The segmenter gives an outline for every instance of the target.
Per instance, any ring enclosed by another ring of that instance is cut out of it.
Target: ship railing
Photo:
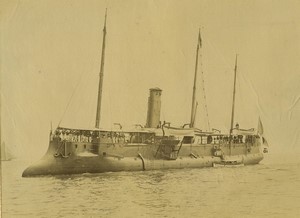
[[[59,135],[55,135],[51,137],[51,141],[54,139],[58,139],[61,141],[73,142],[92,143],[105,143],[126,144],[134,143],[139,144],[153,144],[154,142],[154,134],[134,133],[120,134],[114,133],[116,134],[108,133],[103,133],[98,136],[92,137],[93,136],[75,135],[70,134],[68,135],[62,135],[64,134]]]
[[[256,135],[251,135],[245,134],[247,135],[241,135],[243,134],[228,136],[230,135],[221,134],[223,135],[219,135],[213,134],[215,135],[196,135],[194,141],[193,145],[225,145],[230,144],[230,141],[233,144],[255,144],[258,140],[256,139],[260,137]]]

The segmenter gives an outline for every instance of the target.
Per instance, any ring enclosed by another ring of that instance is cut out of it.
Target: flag
[[[263,135],[263,126],[260,118],[259,116],[258,125],[257,132],[259,135]]]
[[[269,146],[268,142],[267,141],[263,136],[262,139],[263,145],[268,146]]]
[[[200,47],[202,47],[202,42],[200,30],[199,28],[198,42]]]
[[[266,139],[263,134],[264,132],[262,123],[260,117],[259,118],[258,123],[257,134],[260,136],[262,145],[266,146],[268,147],[269,145]]]

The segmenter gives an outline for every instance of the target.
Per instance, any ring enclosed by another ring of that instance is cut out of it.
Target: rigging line
[[[87,124],[89,128],[95,127],[93,126],[95,121],[95,119],[94,121],[95,107],[96,104],[95,99],[95,95],[89,94],[95,92],[91,90],[86,94],[85,95],[85,103],[87,106],[87,108],[85,110],[87,115],[86,118],[86,126]],[[98,81],[95,79],[97,75],[95,74],[90,73],[89,81]],[[96,61],[95,59],[92,63],[92,69],[95,65]],[[96,86],[93,87],[96,88]]]
[[[82,71],[79,78],[77,83],[70,97],[67,105],[59,122],[57,126],[58,127],[59,127],[66,113],[66,112],[68,109],[75,93],[76,92],[79,85],[82,80],[81,79],[85,72],[86,71]]]
[[[74,95],[78,88],[78,87],[82,80],[81,79],[83,76],[85,72],[89,72],[88,73],[84,75],[89,76],[94,75],[91,73],[93,68],[94,68],[96,60],[96,57],[92,62],[89,70],[85,71],[82,71],[80,75],[77,83],[70,98],[61,118],[58,124],[58,128],[59,127],[65,115],[65,114],[69,107]],[[83,80],[86,81],[88,80]]]
[[[87,118],[86,123],[90,129],[91,127],[92,129],[94,122],[94,116],[91,115],[94,115],[95,110],[94,110],[95,108],[93,103],[95,103],[95,99],[94,98],[95,96],[88,94],[86,98],[86,105],[88,105],[87,109],[86,110],[86,111],[88,115],[85,117]]]
[[[202,82],[203,92],[204,102],[206,114],[207,121],[208,127],[208,131],[210,131],[210,125],[208,113],[207,103],[206,99],[206,95],[204,81],[203,63],[202,62],[202,49],[200,49],[200,66],[202,78]]]
[[[91,115],[91,116],[88,117],[89,121],[88,122],[88,126],[94,128],[95,118],[94,120],[94,115],[91,114],[95,114],[97,109],[95,106],[95,105],[97,106],[97,100],[96,103],[94,98],[95,96],[88,94],[87,103],[88,106],[89,104],[88,110],[88,114]],[[94,74],[90,73],[90,77],[91,81],[97,81],[96,77],[96,75],[98,79],[99,74]],[[93,69],[95,67],[95,63],[98,62],[98,57],[95,57],[92,62],[92,64],[91,68]],[[89,72],[92,71],[91,69]],[[96,90],[95,92],[97,92]]]
[[[251,103],[253,98],[253,102],[256,102],[255,107],[255,113],[258,114],[256,113],[260,114],[261,113],[266,116],[266,115],[265,111],[261,108],[260,100],[258,94],[259,93],[255,90],[250,78],[246,76],[250,74],[246,71],[244,70],[242,71],[241,71],[237,78],[241,81],[238,81],[244,89],[244,93],[246,90],[248,94],[248,99],[250,99]],[[239,93],[241,93],[240,100],[242,103],[242,109],[245,111],[246,106],[244,105],[247,105],[244,100],[243,95],[241,87]],[[244,86],[240,83],[243,82]],[[240,85],[238,86],[240,87]]]
[[[246,84],[246,79],[244,75],[243,74],[243,70],[240,70],[238,74],[237,75],[237,101],[239,106],[243,113],[247,112],[250,108],[250,111],[252,108],[252,104],[249,105],[249,107],[246,103],[248,100],[248,102],[252,102],[252,96],[248,94],[247,89],[248,87],[245,85],[243,84]],[[251,121],[251,116],[249,117],[244,117],[246,118],[240,116],[240,118],[244,118],[244,120],[240,120],[240,122],[242,121],[248,123]],[[246,95],[246,99],[245,97]]]
[[[83,71],[82,73],[75,87],[75,88],[72,93],[70,98],[69,99],[68,103],[59,122],[58,124],[58,128],[59,127],[62,121],[69,106],[74,95],[79,84],[81,80],[81,78],[83,74]]]
[[[111,90],[109,87],[109,94],[108,92],[109,100],[109,105],[110,119],[110,128],[112,131],[113,126],[112,117],[112,99],[111,94]]]
[[[160,122],[162,120],[166,120],[165,117],[165,110],[163,104],[161,107],[161,111],[162,117],[161,115]]]
[[[106,99],[102,98],[104,100],[106,100],[106,110],[110,113],[106,115],[106,118],[108,119],[105,119],[106,123],[104,123],[108,129],[110,129],[112,131],[114,126],[113,123],[113,118],[112,118],[114,111],[113,113],[112,109],[114,105],[114,99],[112,98],[113,94],[112,91],[112,87],[111,85],[106,87],[106,86],[104,83],[106,94]],[[107,81],[112,81],[111,76],[109,73],[107,76]],[[109,121],[109,123],[106,122]],[[103,111],[105,112],[104,109]],[[111,82],[110,84],[112,84]]]
[[[252,93],[256,100],[256,106],[259,112],[261,112],[264,116],[268,116],[268,112],[267,114],[266,111],[261,107],[261,103],[262,99],[260,98],[259,98],[257,89],[255,89],[255,87],[250,79],[247,79],[247,81],[242,73],[242,75],[243,77],[246,82],[246,83],[250,89]]]
[[[230,61],[228,61],[228,60],[217,47],[215,47],[213,43],[211,43],[210,39],[207,39],[208,44],[209,44],[214,51],[216,51],[216,54],[221,57],[222,62],[224,63],[227,68],[226,71],[230,71],[231,69]]]

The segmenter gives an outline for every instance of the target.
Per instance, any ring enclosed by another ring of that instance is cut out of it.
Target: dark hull
[[[260,144],[236,144],[230,147],[229,145],[218,145],[213,144],[205,145],[183,145],[177,157],[172,159],[164,157],[162,154],[157,152],[159,146],[154,144],[102,144],[98,145],[90,142],[80,143],[69,142],[64,145],[62,150],[61,142],[54,140],[50,144],[47,152],[42,159],[27,168],[23,173],[23,177],[46,175],[76,174],[89,173],[117,172],[120,171],[140,171],[147,170],[170,169],[193,168],[212,167],[216,164],[235,163],[246,165],[257,164],[263,159],[263,155],[260,151]],[[214,155],[214,149],[217,145],[225,154],[221,156]],[[58,154],[59,148],[62,153]]]

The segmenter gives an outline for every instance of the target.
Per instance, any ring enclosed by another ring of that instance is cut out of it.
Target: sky
[[[235,56],[238,54],[237,81],[235,120],[244,129],[257,128],[258,116],[262,120],[265,134],[272,152],[300,152],[300,64],[300,36],[299,15],[300,1],[283,1],[237,1],[185,1],[151,0],[143,1],[49,0],[38,1],[30,0],[5,0],[1,3],[1,48],[1,140],[14,151],[16,156],[25,158],[38,159],[47,149],[50,129],[58,126],[94,128],[98,83],[101,55],[102,33],[105,11],[107,7],[107,32],[101,127],[110,129],[114,127],[113,123],[119,123],[130,128],[135,124],[145,125],[147,112],[147,100],[150,88],[157,87],[162,88],[162,99],[161,120],[170,121],[175,127],[189,122],[190,118],[192,91],[198,33],[200,27],[202,40],[197,97],[199,103],[196,124],[198,128],[207,129],[207,120],[211,127],[228,132],[230,124]],[[206,103],[208,109],[208,120],[204,109]],[[204,97],[202,78],[204,83],[206,102]]]

